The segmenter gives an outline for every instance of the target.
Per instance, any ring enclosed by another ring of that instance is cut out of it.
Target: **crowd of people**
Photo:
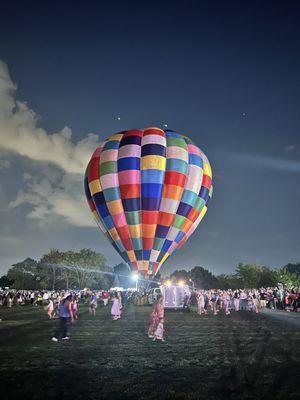
[[[96,309],[99,301],[103,302],[104,306],[108,306],[108,301],[113,298],[113,293],[105,290],[92,291],[90,290],[72,291],[68,290],[54,291],[45,290],[39,291],[27,290],[5,289],[0,289],[0,307],[3,306],[12,307],[18,305],[26,305],[30,304],[34,306],[40,305],[45,306],[50,303],[50,309],[53,303],[53,312],[55,315],[55,311],[63,298],[67,295],[72,294],[74,304],[81,302],[86,304],[89,303],[91,309]],[[128,296],[126,292],[118,293],[125,302]]]
[[[95,316],[99,302],[105,307],[111,302],[111,316],[114,321],[120,319],[123,306],[131,302],[137,305],[144,305],[145,301],[141,302],[140,297],[147,298],[145,294],[122,291],[93,290],[69,291],[41,291],[6,289],[0,289],[0,306],[14,307],[29,304],[33,306],[43,306],[48,319],[58,318],[59,323],[51,341],[56,342],[61,339],[68,340],[68,326],[78,318],[78,303],[87,304],[90,316]],[[209,312],[216,316],[223,311],[227,316],[232,312],[247,310],[259,313],[261,308],[278,309],[288,312],[300,312],[300,289],[288,289],[280,286],[275,288],[227,290],[190,290],[185,293],[182,311],[190,311],[191,306],[195,306],[199,315],[204,315]],[[155,341],[164,341],[164,299],[160,293],[153,305],[149,324],[148,337]]]
[[[196,303],[198,307],[198,314],[206,314],[210,308],[215,316],[223,309],[224,309],[226,315],[230,314],[231,310],[239,311],[244,310],[255,311],[257,314],[261,308],[278,309],[288,312],[300,312],[300,290],[295,288],[291,289],[286,289],[281,286],[276,288],[247,289],[233,290],[198,290],[193,292],[190,296],[186,294],[185,305]]]
[[[74,322],[78,317],[78,302],[88,304],[90,315],[95,316],[98,303],[102,302],[105,308],[110,300],[114,303],[111,308],[112,319],[116,320],[121,318],[122,302],[127,303],[130,297],[128,293],[124,292],[110,292],[106,290],[93,291],[89,290],[73,291],[66,290],[62,291],[47,291],[49,290],[40,291],[7,289],[0,289],[0,306],[6,306],[10,308],[17,306],[29,305],[36,306],[43,306],[48,319],[58,318],[60,322],[52,340],[57,342],[61,337],[63,341],[69,339],[67,332],[68,322]]]
[[[208,290],[187,290],[184,296],[183,307],[182,311],[190,311],[191,306],[196,305],[198,314],[201,315],[206,315],[210,309],[212,315],[217,315],[223,310],[228,317],[231,312],[248,311],[259,313],[261,308],[278,309],[288,312],[292,311],[296,312],[300,312],[300,290],[295,288],[290,289],[284,288],[281,284],[279,287],[273,288],[250,289],[230,290],[218,290],[214,289]],[[150,320],[148,332],[148,337],[154,340],[165,341],[164,336],[164,314],[163,297],[160,293],[153,305]]]
[[[198,309],[201,314],[206,313],[210,308],[216,315],[223,307],[228,314],[232,310],[250,310],[258,312],[260,308],[278,309],[282,310],[300,312],[300,290],[297,288],[288,289],[283,287],[270,288],[229,290],[218,290],[214,289],[206,290],[191,290],[186,296],[184,303],[184,308],[192,304],[198,304]],[[109,301],[114,302],[115,295],[115,291],[100,290],[96,291],[89,290],[73,291],[51,291],[47,290],[41,291],[26,290],[4,289],[0,289],[0,306],[12,307],[18,305],[30,304],[36,306],[40,305],[44,306],[47,311],[47,315],[51,318],[56,315],[59,306],[63,297],[64,298],[72,292],[72,301],[74,314],[77,314],[77,305],[79,301],[89,305],[90,313],[95,315],[99,301],[106,307]],[[143,305],[147,304],[147,295],[145,294],[123,291],[118,291],[117,294],[121,309],[123,304],[131,302],[137,305]]]

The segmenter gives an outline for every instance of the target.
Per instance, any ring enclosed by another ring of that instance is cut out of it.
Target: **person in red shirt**
[[[102,298],[104,306],[107,306],[109,298],[109,293],[107,291],[103,291],[102,294]]]

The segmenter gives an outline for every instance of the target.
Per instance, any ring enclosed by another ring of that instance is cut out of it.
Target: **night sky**
[[[111,266],[122,261],[97,228],[87,207],[83,193],[82,178],[86,163],[94,148],[107,136],[121,130],[167,124],[169,128],[189,136],[207,155],[212,165],[214,181],[214,195],[204,219],[193,236],[178,253],[170,258],[162,269],[167,273],[176,269],[202,265],[216,274],[233,272],[237,262],[259,262],[273,268],[300,261],[300,28],[300,3],[296,1],[221,1],[123,2],[83,2],[77,6],[67,2],[28,2],[3,3],[0,8],[0,148],[0,274],[5,272],[12,264],[27,257],[38,258],[53,247],[65,250],[89,247],[105,254]]]

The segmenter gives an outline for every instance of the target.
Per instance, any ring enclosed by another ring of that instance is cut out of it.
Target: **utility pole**
[[[52,266],[53,277],[52,286],[52,291],[56,290],[55,289],[55,283],[56,273],[55,268],[56,267]]]

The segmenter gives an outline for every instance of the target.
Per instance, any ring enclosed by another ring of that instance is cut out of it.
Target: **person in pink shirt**
[[[76,296],[73,296],[71,307],[74,319],[77,319],[78,318],[77,314],[78,310],[78,305],[77,301]]]
[[[114,293],[113,304],[111,309],[111,313],[113,317],[113,320],[117,320],[121,318],[121,307],[119,299],[119,296],[117,292]]]
[[[148,337],[153,339],[154,337],[155,339],[155,333],[157,330],[159,323],[160,325],[160,330],[162,329],[163,331],[163,327],[164,319],[163,321],[164,315],[163,296],[159,294],[156,301],[153,305],[148,331]]]

